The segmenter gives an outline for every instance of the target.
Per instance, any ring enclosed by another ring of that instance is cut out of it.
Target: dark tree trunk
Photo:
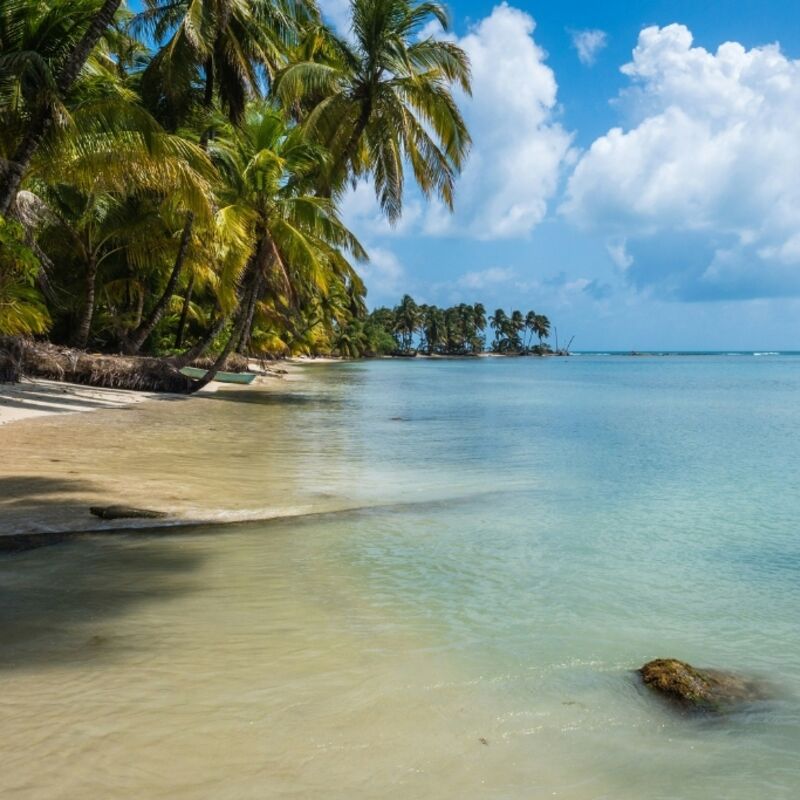
[[[193,384],[190,391],[197,392],[213,380],[216,375],[223,367],[228,357],[243,335],[250,311],[250,306],[255,304],[255,297],[259,292],[264,272],[273,251],[273,244],[267,235],[262,235],[256,248],[248,263],[239,291],[237,305],[234,311],[234,325],[226,344],[212,366],[206,373],[203,378]]]
[[[173,268],[164,291],[158,301],[142,324],[133,332],[125,346],[125,352],[130,355],[137,354],[144,342],[161,320],[166,312],[169,303],[173,295],[182,270],[191,237],[194,216],[191,211],[187,215]]]
[[[210,369],[207,370],[203,378],[196,381],[190,388],[190,393],[195,393],[211,382],[219,371],[223,368],[228,357],[234,349],[235,344],[241,337],[247,316],[245,307],[240,303],[237,313],[235,324],[226,344]]]
[[[88,343],[93,316],[95,300],[97,268],[97,261],[96,256],[92,255],[88,263],[85,276],[85,302],[80,321],[74,336],[74,345],[81,349],[85,349]]]
[[[190,276],[184,297],[180,318],[175,340],[175,349],[182,348],[192,297],[195,277],[193,272]]]
[[[229,315],[220,315],[205,338],[184,353],[173,360],[177,368],[181,368],[191,363],[197,359],[203,356],[223,329],[229,318]]]
[[[10,209],[33,157],[51,126],[53,122],[51,108],[42,108],[35,114],[12,157],[0,176],[0,215],[6,215]],[[110,26],[122,0],[105,0],[102,6],[56,76],[56,88],[58,96],[63,99],[72,86],[80,71],[86,62],[90,53],[106,29]]]
[[[249,350],[253,322],[255,310],[259,295],[263,286],[263,280],[259,274],[255,280],[248,299],[247,308],[247,314],[241,337],[238,344],[237,352],[242,355],[246,355]]]

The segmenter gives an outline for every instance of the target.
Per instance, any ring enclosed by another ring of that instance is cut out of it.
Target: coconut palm
[[[425,306],[425,310],[422,315],[422,328],[428,352],[430,354],[438,351],[441,347],[446,346],[447,342],[446,322],[444,313],[441,309],[434,305]]]
[[[288,311],[304,304],[312,295],[327,296],[335,282],[348,283],[358,281],[345,253],[362,260],[366,255],[356,238],[344,227],[331,200],[310,194],[310,181],[327,159],[326,151],[309,141],[303,129],[289,126],[282,114],[264,103],[249,106],[239,128],[232,127],[209,143],[209,153],[219,164],[226,182],[219,199],[227,204],[222,210],[230,227],[240,230],[246,245],[246,257],[231,264],[225,284],[236,286],[235,299],[229,305],[234,322],[231,334],[213,366],[197,384],[198,389],[212,379],[243,335],[247,337],[260,301],[265,294]]]
[[[436,195],[452,208],[454,181],[469,149],[470,137],[452,94],[454,85],[469,93],[470,77],[467,56],[456,44],[421,35],[431,22],[437,22],[446,31],[448,24],[444,8],[436,2],[413,3],[408,0],[351,0],[352,42],[339,41],[325,58],[304,59],[291,64],[277,76],[273,90],[286,109],[323,97],[307,115],[303,124],[332,152],[331,163],[320,179],[321,192],[329,197],[341,191],[348,180],[371,176],[380,206],[392,222],[401,214],[405,164],[410,165],[418,185],[426,195]]]
[[[6,115],[10,98],[15,107],[17,124],[8,127],[4,132],[4,146],[0,156],[0,216],[11,211],[16,196],[35,156],[53,128],[63,124],[65,117],[63,105],[99,40],[111,25],[122,0],[104,0],[99,4],[90,0],[57,0],[52,3],[34,3],[27,0],[5,0],[0,11],[0,107]]]
[[[400,304],[394,309],[395,319],[395,331],[400,334],[402,341],[403,349],[407,351],[411,349],[414,334],[419,326],[420,320],[420,314],[418,306],[410,295],[407,294],[402,297]]]
[[[540,347],[542,344],[543,340],[548,338],[550,333],[550,322],[547,316],[539,314],[536,314],[534,320],[533,331],[539,340]]]
[[[268,0],[146,0],[145,9],[133,18],[132,30],[152,38],[160,47],[142,77],[143,96],[177,126],[184,121],[195,102],[209,110],[217,99],[227,118],[235,122],[241,121],[248,100],[260,97],[266,84],[286,62],[286,48],[297,40],[301,25],[319,20],[314,2],[288,2]]]
[[[145,112],[126,102],[103,100],[96,103],[86,102],[72,114],[72,127],[58,136],[32,162],[31,187],[47,209],[42,226],[57,250],[67,248],[80,264],[83,305],[72,338],[77,347],[86,347],[94,313],[97,274],[104,261],[121,250],[125,251],[138,268],[164,255],[159,234],[170,205],[188,208],[202,218],[211,218],[210,191],[211,164],[199,148],[177,136],[164,132]],[[128,198],[145,195],[150,201],[163,204],[155,219],[146,213],[143,223],[141,207],[133,214]]]
[[[500,343],[505,335],[508,322],[508,318],[505,312],[502,308],[498,308],[489,318],[489,323],[494,332],[495,344],[495,349],[499,349]]]
[[[131,30],[150,35],[161,47],[142,74],[141,85],[144,99],[164,123],[173,130],[190,120],[197,106],[202,112],[195,121],[201,130],[199,141],[203,148],[221,120],[213,113],[216,98],[230,122],[239,122],[248,98],[261,96],[263,84],[285,60],[284,51],[287,43],[295,38],[299,20],[315,16],[314,7],[298,2],[293,5],[257,0],[250,2],[239,0],[147,0],[145,9],[131,20]],[[139,328],[126,342],[126,352],[136,353],[164,315],[181,277],[194,234],[194,217],[187,212],[180,234],[175,258],[169,278],[159,299]],[[176,343],[180,346],[194,286],[190,275]]]

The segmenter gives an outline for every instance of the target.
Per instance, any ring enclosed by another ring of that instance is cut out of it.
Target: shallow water
[[[567,798],[591,800],[796,798],[800,791],[800,440],[797,435],[800,360],[784,357],[592,358],[379,363],[314,367],[314,378],[283,397],[248,393],[235,402],[152,403],[132,409],[12,426],[0,436],[29,482],[38,477],[50,520],[66,505],[73,521],[85,496],[171,499],[182,509],[360,509],[279,521],[84,540],[0,559],[1,796],[29,798],[250,798],[283,797]],[[631,670],[659,655],[761,675],[773,685],[775,698],[722,720],[681,717],[639,688]],[[18,521],[29,501],[3,510]],[[71,494],[57,482],[82,482]],[[59,478],[52,464],[69,466]]]

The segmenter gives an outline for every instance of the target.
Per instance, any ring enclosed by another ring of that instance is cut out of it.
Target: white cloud
[[[587,29],[585,30],[570,31],[573,46],[577,51],[578,57],[582,64],[588,66],[592,66],[596,61],[597,56],[601,50],[605,48],[607,44],[607,33],[598,29]]]
[[[764,296],[800,292],[800,181],[800,62],[785,57],[776,44],[747,50],[738,43],[724,43],[715,53],[692,45],[692,34],[682,24],[642,29],[632,60],[622,70],[634,84],[623,97],[637,123],[628,131],[615,127],[594,142],[578,163],[568,183],[562,212],[583,228],[604,232],[609,238],[609,253],[634,284],[654,287],[667,295],[692,299]]]
[[[486,287],[495,287],[499,284],[506,284],[515,277],[515,271],[509,268],[493,267],[484,270],[468,272],[463,275],[456,281],[456,285],[460,288],[469,289],[482,289]]]
[[[358,270],[368,289],[368,295],[372,305],[376,300],[394,302],[397,295],[408,290],[406,271],[394,252],[386,248],[375,246],[366,246],[370,259],[366,264],[359,265]]]
[[[541,222],[546,213],[548,201],[557,189],[561,166],[570,149],[571,137],[554,118],[557,112],[557,84],[553,72],[545,63],[546,54],[534,41],[535,21],[528,14],[503,3],[494,8],[490,16],[480,21],[459,43],[469,56],[472,67],[472,98],[461,98],[460,104],[473,137],[473,149],[456,191],[456,214],[448,227],[485,239],[525,235]]]

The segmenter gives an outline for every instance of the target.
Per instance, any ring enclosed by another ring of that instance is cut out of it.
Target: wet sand
[[[45,381],[29,381],[0,387],[0,460],[0,536],[145,528],[215,522],[231,522],[299,515],[350,507],[347,501],[292,490],[288,481],[295,448],[289,428],[296,427],[296,417],[286,411],[309,398],[308,369],[297,364],[282,364],[280,374],[260,377],[248,387],[212,383],[211,390],[190,396],[119,391]],[[159,521],[140,519],[103,521],[89,514],[90,506],[118,504],[150,509],[168,514]],[[268,448],[252,439],[262,425],[281,425],[281,436],[271,437]],[[236,413],[233,404],[246,404],[243,416]]]

